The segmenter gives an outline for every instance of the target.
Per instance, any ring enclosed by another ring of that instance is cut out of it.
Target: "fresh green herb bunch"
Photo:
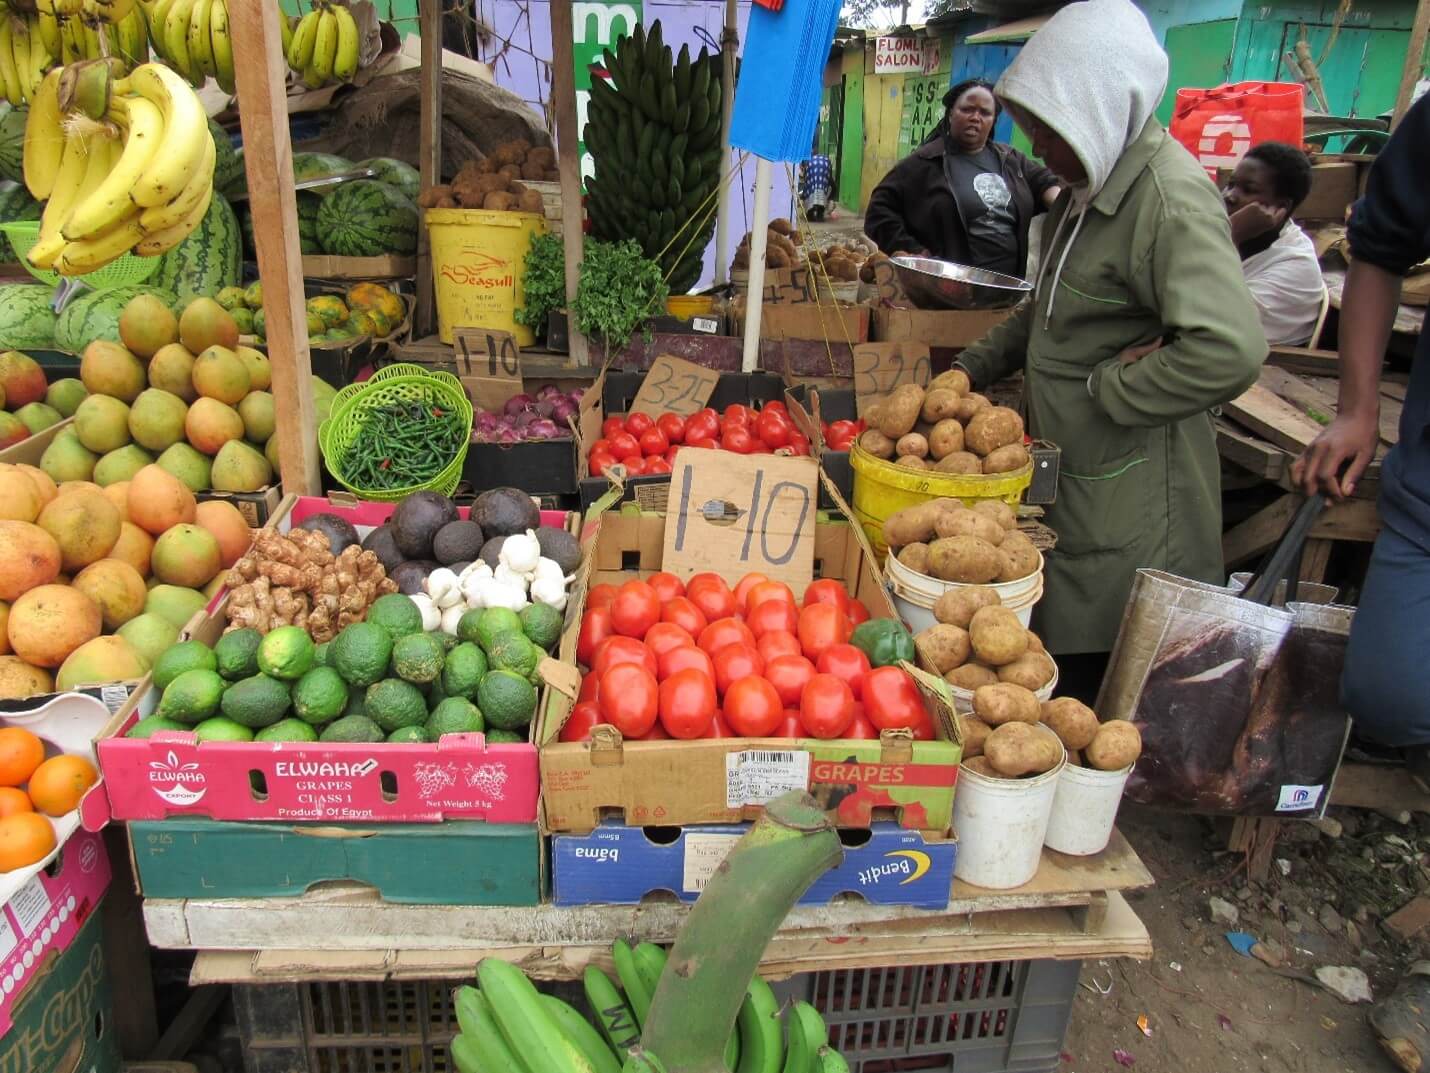
[[[550,312],[561,309],[565,303],[565,267],[563,241],[559,234],[541,234],[533,238],[525,258],[524,305],[515,310],[513,319],[539,333]]]
[[[587,240],[576,299],[572,310],[578,330],[587,335],[601,337],[608,356],[623,350],[629,343],[636,330],[664,309],[669,290],[658,265],[645,257],[638,242],[629,239],[616,243]]]

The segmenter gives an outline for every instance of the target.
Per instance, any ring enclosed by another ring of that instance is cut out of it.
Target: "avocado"
[[[419,491],[406,497],[395,510],[390,521],[397,547],[406,559],[415,560],[432,559],[433,543],[436,535],[443,526],[458,519],[458,512],[454,503],[447,497],[431,491]]]
[[[500,487],[482,492],[475,500],[470,512],[470,519],[477,523],[487,537],[506,536],[540,527],[540,512],[535,502],[529,494],[513,487]]]
[[[400,564],[389,572],[389,576],[398,586],[400,593],[407,595],[414,595],[423,591],[427,576],[433,571],[439,568],[440,564],[430,560],[409,560]]]
[[[490,537],[481,547],[478,558],[494,570],[500,561],[500,552],[506,536]]]
[[[276,723],[286,715],[290,706],[290,691],[287,683],[263,674],[259,674],[230,686],[223,696],[221,707],[224,715],[235,722],[252,729],[259,729]]]
[[[409,633],[397,639],[393,646],[392,669],[398,677],[408,682],[421,685],[433,682],[440,676],[444,665],[445,651],[441,642],[426,633]]]
[[[528,724],[535,713],[537,698],[535,689],[529,681],[520,674],[509,670],[492,670],[484,677],[478,689],[477,704],[488,724],[495,729],[515,730]]]
[[[319,742],[350,743],[377,743],[385,740],[385,733],[373,720],[363,715],[351,715],[338,719],[322,731],[319,737]]]
[[[330,644],[329,657],[332,665],[350,686],[365,688],[385,677],[390,660],[393,642],[391,635],[383,627],[370,622],[349,624]]]
[[[566,531],[556,527],[543,525],[535,530],[542,556],[554,561],[561,567],[563,574],[569,576],[576,572],[581,562],[581,551],[579,543],[573,535]]]
[[[421,692],[412,684],[398,679],[384,679],[369,687],[366,698],[367,715],[387,734],[405,726],[425,724],[428,716],[426,701]]]
[[[195,668],[176,675],[164,690],[154,715],[160,718],[191,724],[199,723],[218,714],[221,699],[225,694],[225,681],[212,669]]]
[[[347,547],[361,542],[355,528],[351,523],[335,514],[324,512],[312,516],[299,523],[296,528],[322,532],[327,538],[331,553],[336,556]]]
[[[441,564],[448,565],[473,559],[480,551],[485,539],[481,528],[474,522],[459,519],[443,526],[437,533],[433,541],[433,557]]]
[[[229,681],[238,681],[259,673],[257,653],[263,635],[251,627],[228,631],[220,637],[214,648],[218,673]]]
[[[371,531],[362,542],[362,549],[373,551],[385,569],[389,574],[404,561],[405,557],[397,546],[393,530],[390,524],[385,524]]]

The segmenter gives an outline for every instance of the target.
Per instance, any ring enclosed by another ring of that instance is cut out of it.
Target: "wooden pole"
[[[767,231],[772,181],[772,166],[769,160],[757,157],[748,282],[742,368],[745,373],[755,372],[759,366],[763,298],[767,248]]]
[[[442,62],[443,46],[442,5],[440,0],[420,0],[421,40],[421,66],[419,78],[419,164],[421,189],[425,190],[441,183]],[[436,331],[434,283],[428,234],[425,223],[419,229],[416,275],[417,298],[415,334],[419,338]]]
[[[1424,71],[1424,57],[1427,39],[1430,34],[1430,0],[1419,0],[1411,34],[1391,124],[1392,132],[1397,128],[1410,106],[1413,92]]]
[[[727,0],[724,29],[722,35],[722,63],[723,67],[720,184],[718,192],[715,264],[714,282],[719,286],[727,282],[729,257],[729,228],[731,153],[730,137],[736,76],[737,54],[739,44],[737,0]]]
[[[288,69],[282,50],[278,5],[258,3],[231,4],[231,27],[238,95],[243,103],[240,118],[259,272],[265,295],[266,335],[271,366],[282,482],[289,494],[318,494],[321,487],[297,211],[285,85]]]
[[[550,0],[550,17],[552,44],[552,106],[554,113],[562,203],[562,230],[565,260],[566,297],[568,311],[574,306],[583,256],[583,236],[582,179],[580,167],[573,51],[573,17],[571,0]],[[568,313],[569,347],[573,363],[582,366],[590,365],[588,340],[576,327],[575,316]]]

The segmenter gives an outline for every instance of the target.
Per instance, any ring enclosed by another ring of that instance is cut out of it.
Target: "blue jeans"
[[[1425,673],[1430,662],[1430,552],[1386,526],[1376,540],[1361,599],[1355,614],[1347,647],[1341,689],[1342,702],[1354,719],[1358,734],[1379,744],[1400,748],[1430,745],[1430,694]]]

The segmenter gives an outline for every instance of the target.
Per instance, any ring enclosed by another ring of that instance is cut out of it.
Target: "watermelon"
[[[201,225],[180,244],[161,256],[159,266],[148,281],[151,286],[176,295],[185,303],[198,296],[213,296],[223,288],[241,283],[242,241],[237,217],[226,198],[216,193]]]
[[[146,284],[124,286],[104,291],[86,293],[70,302],[60,314],[54,333],[54,348],[78,355],[94,340],[118,341],[118,322],[125,305],[133,298],[142,293],[155,294],[177,314],[182,310],[183,304],[174,293]]]
[[[23,151],[24,131],[28,114],[26,110],[14,108],[0,103],[0,178],[23,183]]]
[[[376,179],[394,187],[415,201],[419,195],[421,187],[420,174],[418,170],[405,162],[397,159],[384,157],[376,157],[359,162],[356,166],[358,170],[369,169],[373,171]]]
[[[33,198],[22,184],[6,181],[0,181],[0,223],[15,221],[39,220],[43,206]],[[5,233],[0,231],[0,260],[10,260],[17,259],[12,253],[12,248]]]
[[[318,217],[318,236],[325,252],[340,256],[360,257],[415,253],[417,246],[419,215],[415,202],[395,187],[373,180],[361,180],[341,185],[323,200]]]
[[[246,187],[243,158],[235,148],[229,134],[213,120],[209,119],[209,128],[214,140],[216,151],[213,185],[216,191],[227,192],[233,187]]]
[[[55,294],[53,289],[45,285],[23,283],[0,286],[0,350],[46,350],[55,348],[56,315],[49,306]]]
[[[317,214],[323,199],[316,194],[308,191],[297,191],[297,202],[300,249],[303,254],[320,254],[321,250],[317,240]],[[256,250],[254,242],[252,218],[249,206],[245,201],[239,210],[239,217],[244,243],[244,250],[249,259],[256,259]]]
[[[345,158],[329,154],[300,152],[293,154],[293,168],[295,181],[302,181],[355,171],[355,165]],[[324,195],[336,188],[329,187],[315,192]]]

